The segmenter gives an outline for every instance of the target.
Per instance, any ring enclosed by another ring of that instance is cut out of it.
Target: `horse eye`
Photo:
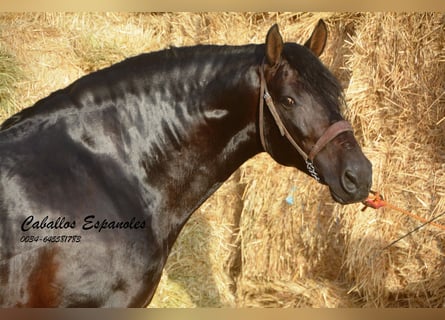
[[[291,107],[295,106],[295,101],[290,97],[286,97],[288,96],[281,98],[281,103],[286,107]]]

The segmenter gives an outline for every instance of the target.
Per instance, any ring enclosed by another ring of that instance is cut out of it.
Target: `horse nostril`
[[[345,191],[351,194],[356,192],[358,189],[358,181],[356,176],[352,171],[348,170],[347,169],[342,177],[342,185]]]

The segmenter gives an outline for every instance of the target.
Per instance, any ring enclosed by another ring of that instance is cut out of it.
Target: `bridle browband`
[[[320,181],[320,178],[315,169],[313,162],[318,153],[331,141],[341,133],[353,130],[350,124],[345,120],[341,120],[332,124],[317,141],[308,154],[304,151],[294,139],[289,132],[281,119],[273,102],[273,100],[268,91],[264,73],[265,58],[260,67],[260,91],[259,114],[259,130],[261,143],[265,151],[268,152],[266,145],[264,133],[264,101],[265,101],[279,129],[282,136],[285,136],[292,145],[304,159],[309,173],[315,180]]]

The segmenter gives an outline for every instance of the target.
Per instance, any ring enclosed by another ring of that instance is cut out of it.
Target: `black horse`
[[[269,30],[265,44],[238,46],[200,46],[177,48],[137,56],[82,78],[6,120],[0,128],[0,305],[11,307],[66,307],[147,306],[153,296],[172,245],[191,214],[243,163],[256,154],[266,151],[280,164],[296,167],[328,185],[334,200],[343,204],[361,201],[368,195],[372,172],[371,165],[360,149],[347,122],[343,120],[339,108],[344,101],[340,84],[318,59],[325,45],[327,29],[321,20],[306,44],[284,43],[276,25]]]

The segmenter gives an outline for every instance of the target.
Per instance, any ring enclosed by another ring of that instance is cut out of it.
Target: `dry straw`
[[[345,89],[347,105],[344,111],[374,168],[374,188],[382,192],[388,201],[428,219],[445,211],[445,19],[442,13],[397,14],[393,13],[237,13],[67,14],[0,14],[0,118],[5,118],[84,74],[138,53],[198,43],[231,44],[262,43],[269,27],[277,22],[286,41],[304,42],[319,18],[325,19],[330,30],[328,48],[321,58],[338,77]],[[429,225],[384,250],[385,246],[418,226],[419,222],[389,209],[360,211],[361,205],[340,206],[332,201],[326,188],[293,169],[281,167],[264,153],[244,164],[190,219],[173,250],[152,305],[157,307],[206,306],[343,307],[402,307],[407,306],[442,307],[445,301],[444,249],[444,232]],[[7,70],[16,70],[5,76]]]

